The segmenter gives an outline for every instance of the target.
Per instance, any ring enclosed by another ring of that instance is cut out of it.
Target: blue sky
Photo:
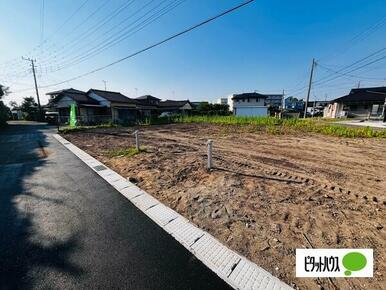
[[[107,80],[107,90],[119,91],[130,97],[149,94],[165,99],[213,100],[234,93],[254,91],[265,93],[279,93],[283,90],[300,98],[304,98],[312,57],[316,58],[320,64],[315,70],[315,81],[329,74],[325,67],[336,70],[386,46],[386,0],[298,1],[256,1],[229,15],[163,45],[107,69],[74,81],[40,90],[42,104],[47,102],[46,92],[69,87],[85,90],[104,87],[102,80]],[[172,10],[141,30],[113,46],[81,62],[77,58],[112,39],[122,29],[129,29],[135,20],[139,21],[153,12],[178,2],[174,0],[88,0],[73,17],[68,19],[85,1],[44,0],[44,13],[42,13],[42,0],[1,0],[0,5],[1,16],[0,23],[2,40],[0,47],[0,83],[10,86],[13,93],[5,98],[6,103],[13,100],[20,102],[24,96],[35,96],[32,76],[28,71],[28,62],[21,60],[21,56],[37,58],[38,84],[43,86],[63,81],[118,59],[182,30],[241,2],[233,0],[186,0]],[[346,93],[361,80],[361,86],[386,85],[386,59],[352,73],[355,77],[342,77],[315,87],[310,98],[331,99]],[[126,4],[126,8],[102,25],[114,11]],[[361,37],[354,37],[367,30]]]

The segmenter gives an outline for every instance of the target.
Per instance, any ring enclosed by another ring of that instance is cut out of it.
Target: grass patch
[[[373,129],[369,127],[355,128],[349,127],[339,124],[330,124],[320,119],[301,119],[297,118],[287,119],[280,119],[272,117],[247,117],[225,116],[169,116],[171,117],[158,118],[149,120],[149,124],[184,123],[207,123],[227,125],[247,125],[253,127],[257,130],[264,130],[268,133],[273,134],[308,133],[318,133],[332,136],[352,138],[386,138],[386,130]]]
[[[65,134],[69,133],[76,132],[84,131],[92,129],[109,128],[116,128],[120,126],[116,124],[107,123],[109,124],[103,124],[91,126],[82,126],[70,127],[70,126],[62,128],[59,129],[59,132]]]
[[[146,151],[145,147],[141,146],[138,151],[136,148],[137,147],[132,147],[124,149],[117,149],[109,151],[107,155],[111,158],[114,157],[131,157],[138,154],[142,152],[146,152]]]

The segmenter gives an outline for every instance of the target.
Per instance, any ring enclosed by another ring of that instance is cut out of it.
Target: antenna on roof
[[[104,84],[104,90],[107,91],[107,89],[106,85],[107,81],[106,80],[102,80],[102,81]]]

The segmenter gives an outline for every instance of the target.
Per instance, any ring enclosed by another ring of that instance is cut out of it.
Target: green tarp
[[[72,105],[71,103],[70,114],[70,125],[71,127],[75,127],[77,125],[76,112],[76,105],[74,102]]]

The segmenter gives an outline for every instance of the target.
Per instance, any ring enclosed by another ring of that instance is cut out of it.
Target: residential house
[[[207,101],[192,101],[190,102],[194,109],[198,108],[200,105],[206,105],[210,103]]]
[[[285,99],[285,109],[290,111],[303,112],[305,104],[303,100],[301,98],[300,100],[295,97],[291,96]]]
[[[153,116],[157,116],[158,114],[158,104],[159,104],[161,100],[160,99],[150,95],[145,95],[136,98],[137,104],[138,116],[141,118],[147,118]]]
[[[193,108],[193,104],[188,100],[179,101],[171,100],[161,101],[160,99],[150,95],[145,95],[135,99],[137,102],[137,108],[140,112],[140,116],[143,117],[157,116],[163,113],[174,114],[186,114],[190,112]]]
[[[331,101],[328,106],[324,110],[324,117],[333,118],[349,117],[356,118],[366,119],[371,118],[381,118],[384,114],[384,107],[386,103],[386,87],[371,87],[369,88],[362,88],[352,89],[348,95],[343,96]]]
[[[54,111],[59,113],[59,123],[68,123],[70,116],[70,109],[72,104],[76,104],[77,108],[77,117],[79,124],[93,124],[109,122],[118,123],[134,123],[141,119],[159,115],[163,113],[166,114],[188,114],[193,110],[193,105],[189,100],[177,101],[170,100],[162,101],[154,96],[148,95],[142,96],[135,99],[129,98],[118,92],[91,89],[85,92],[72,88],[48,93],[51,97],[48,105],[49,111]]]
[[[174,100],[165,100],[167,101],[162,101],[158,103],[158,110],[162,115],[162,113],[166,114],[189,114],[193,109],[193,104],[191,104],[189,100],[176,101]]]
[[[216,100],[215,104],[220,104],[224,105],[228,104],[228,98],[220,98]]]
[[[265,100],[265,105],[269,107],[273,108],[276,110],[280,110],[283,106],[283,101],[284,95],[282,94],[263,94],[267,97]]]
[[[11,109],[11,116],[12,120],[22,120],[23,118],[23,114],[21,108],[18,106],[13,106]]]
[[[268,116],[268,108],[265,104],[265,99],[266,101],[267,96],[255,92],[253,93],[232,94],[228,99],[229,101],[228,103],[231,110],[235,116]]]
[[[137,118],[137,101],[129,98],[118,92],[107,91],[94,89],[90,89],[87,93],[87,96],[97,101],[101,105],[106,108],[108,108],[108,115],[113,123],[128,123],[135,122]]]
[[[66,123],[69,121],[71,104],[76,104],[77,108],[77,112],[78,120],[82,123],[89,124],[102,122],[101,117],[97,116],[107,116],[110,114],[108,108],[102,105],[96,100],[88,96],[85,92],[71,88],[47,93],[50,97],[47,107],[59,113],[59,121],[62,123]],[[105,118],[109,120],[110,116]]]

